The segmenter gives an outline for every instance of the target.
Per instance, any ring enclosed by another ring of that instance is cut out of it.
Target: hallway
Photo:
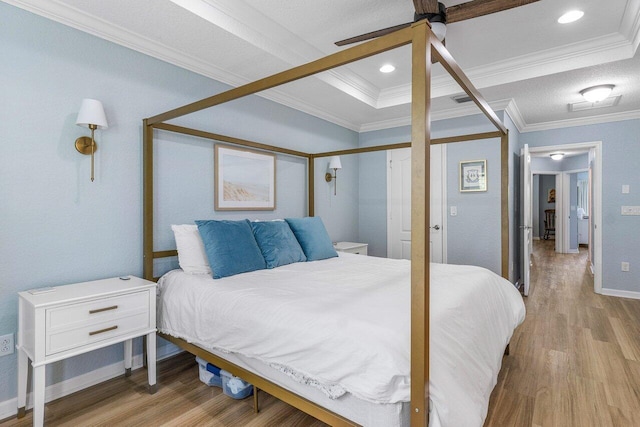
[[[554,240],[534,241],[533,261],[530,294],[525,300],[528,316],[512,337],[510,348],[511,354],[503,359],[503,367],[493,393],[485,426],[612,426],[619,427],[640,425],[640,301],[599,295],[593,293],[593,280],[587,265],[587,249],[580,247],[579,254],[558,254],[554,252]]]

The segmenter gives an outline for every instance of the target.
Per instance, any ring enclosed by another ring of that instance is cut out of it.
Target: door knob
[[[430,227],[431,228],[435,230],[440,230],[440,226],[438,225],[434,225],[436,226]]]

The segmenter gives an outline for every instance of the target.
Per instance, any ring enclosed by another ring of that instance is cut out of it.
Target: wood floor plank
[[[586,251],[581,248],[579,254],[555,254],[553,241],[535,241],[534,246],[534,267],[532,271],[529,297],[525,298],[527,317],[515,333],[511,343],[511,355],[506,358],[496,387],[493,391],[485,426],[595,426],[640,426],[640,301],[599,295],[593,293],[593,278],[589,271]],[[514,414],[528,413],[529,399],[533,399],[532,419],[517,418]]]

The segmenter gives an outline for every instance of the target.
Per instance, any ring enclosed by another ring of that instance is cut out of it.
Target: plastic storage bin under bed
[[[228,372],[213,365],[198,357],[195,359],[199,366],[199,377],[202,382],[209,386],[222,387],[223,393],[235,399],[243,399],[253,394],[253,386],[249,383],[239,378],[234,376]]]

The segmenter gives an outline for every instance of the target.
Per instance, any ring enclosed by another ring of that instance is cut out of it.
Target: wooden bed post
[[[153,126],[148,124],[148,120],[144,118],[143,123],[143,264],[144,278],[150,280],[154,280],[153,269],[153,210],[154,206],[153,199]]]
[[[430,250],[429,246],[430,154],[431,45],[430,38],[432,34],[425,21],[413,24],[412,61],[412,111],[411,172],[412,176],[411,187],[411,341],[411,427],[428,425],[429,413],[429,300]]]
[[[315,156],[311,154],[308,157],[308,166],[307,170],[308,176],[308,216],[315,216]]]
[[[510,281],[509,260],[509,202],[508,193],[509,171],[509,153],[508,146],[509,144],[508,131],[501,136],[501,229],[502,277]]]

